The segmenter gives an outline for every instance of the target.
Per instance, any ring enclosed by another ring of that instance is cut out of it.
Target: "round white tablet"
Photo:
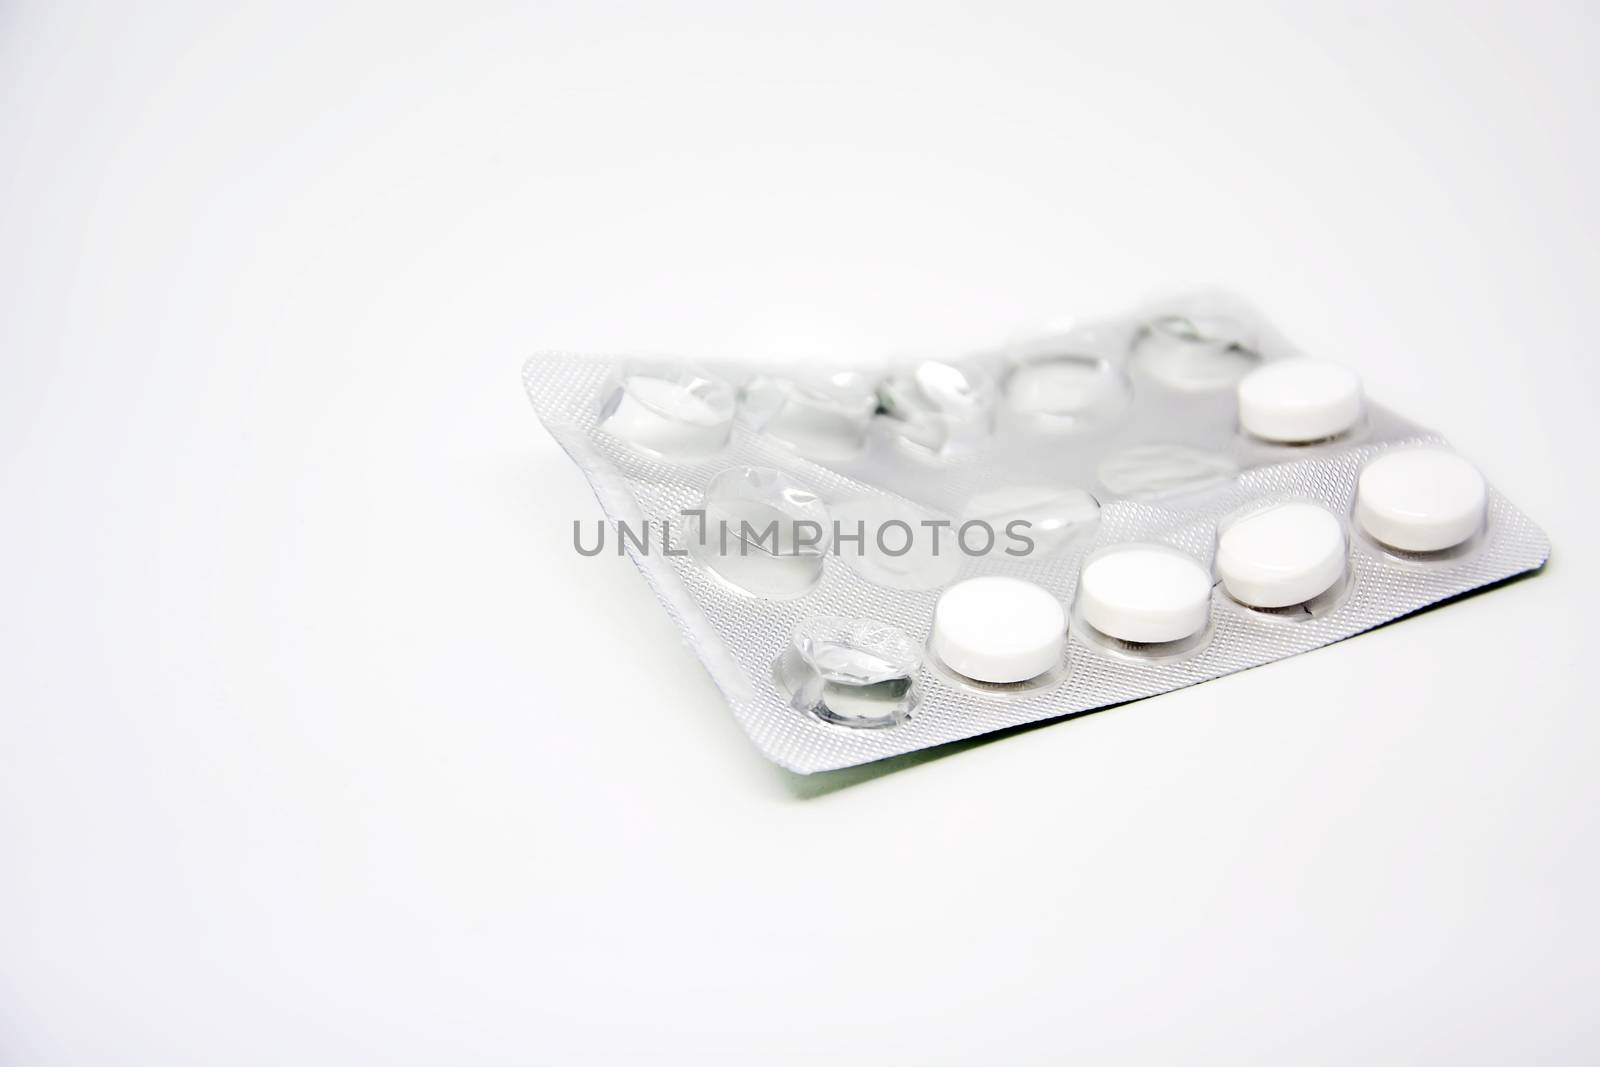
[[[1378,542],[1403,551],[1430,552],[1451,548],[1470,539],[1483,526],[1487,504],[1487,487],[1481,474],[1467,461],[1445,449],[1427,447],[1396,450],[1367,463],[1358,480],[1356,517],[1362,528]]]
[[[1260,608],[1281,608],[1309,601],[1330,589],[1344,573],[1346,554],[1345,535],[1337,517],[1318,505],[1298,502],[1277,505],[1241,519],[1229,526],[1219,538],[1216,561],[1218,575],[1228,593],[1243,604]]]
[[[971,579],[953,585],[942,594],[935,608],[932,641],[933,651],[947,667],[971,679],[992,683],[1012,683],[1031,679],[1050,671],[1061,662],[1065,644],[1066,618],[1061,603],[1046,590],[1034,584],[1011,577],[991,576]]]
[[[1347,431],[1359,422],[1363,408],[1361,384],[1356,374],[1339,364],[1308,358],[1296,358],[1268,364],[1255,370],[1238,382],[1237,394],[1240,425],[1249,434],[1270,441],[1282,443],[1302,443],[1326,439]]]
[[[737,404],[731,387],[722,381],[694,375],[673,378],[634,374],[625,379],[611,397],[601,418],[605,429],[637,445],[666,456],[695,457],[716,452],[729,440]]]
[[[1100,632],[1118,640],[1139,643],[1163,643],[1181,640],[1203,631],[1209,618],[1212,579],[1198,561],[1176,550],[1161,545],[1131,544],[1114,547],[1092,558],[1081,573],[1077,600],[1083,620]]]

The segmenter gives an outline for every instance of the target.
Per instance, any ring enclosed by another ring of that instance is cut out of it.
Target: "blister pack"
[[[1298,351],[1245,305],[1212,297],[1167,301],[957,358],[914,362],[879,373],[825,365],[762,373],[743,366],[553,354],[526,363],[524,385],[544,425],[587,474],[607,518],[573,523],[576,553],[626,553],[640,567],[761,753],[800,774],[842,768],[1011,727],[1151,696],[1322,646],[1487,584],[1542,566],[1550,550],[1544,534],[1438,437],[1368,400],[1351,369]]]

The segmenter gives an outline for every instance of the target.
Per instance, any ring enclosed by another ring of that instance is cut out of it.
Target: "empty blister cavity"
[[[1453,459],[1421,460],[1449,448],[1423,426],[1370,401],[1350,422],[1351,387],[1300,382],[1264,399],[1255,390],[1308,367],[1274,327],[1220,293],[1171,299],[1107,319],[1077,320],[935,363],[859,368],[841,378],[802,363],[754,368],[743,360],[676,365],[628,355],[597,360],[557,353],[531,358],[523,378],[540,418],[591,479],[607,518],[596,545],[574,525],[574,549],[586,557],[614,545],[644,571],[754,743],[772,759],[799,773],[825,771],[1155,695],[1330,643],[1442,600],[1542,566],[1550,545],[1535,523]],[[976,575],[1019,579],[1038,601],[1038,613],[1007,595],[964,604]],[[1121,378],[1126,402],[1101,402],[1107,365]],[[1120,575],[1113,565],[1130,548],[1142,558]],[[1258,367],[1275,369],[1241,387],[1239,378]],[[868,619],[903,630],[887,640]],[[710,379],[734,384],[735,406]]]
[[[759,376],[746,385],[744,391],[745,409],[757,429],[785,443],[803,455],[820,459],[847,458],[861,449],[878,402],[875,382],[861,371],[836,371],[782,376]]]
[[[1286,502],[1253,511],[1226,525],[1218,539],[1215,569],[1226,593],[1240,604],[1257,609],[1273,610],[1311,603],[1336,588],[1346,573],[1348,550],[1343,526],[1335,515],[1319,505],[1305,502]]]
[[[1209,625],[1212,587],[1210,575],[1198,561],[1175,549],[1159,544],[1125,544],[1112,546],[1092,555],[1083,567],[1078,583],[1077,610],[1083,621],[1101,635],[1129,645],[1148,646],[1172,646],[1200,636]]]
[[[1047,675],[1061,666],[1065,649],[1066,615],[1059,600],[1041,586],[1012,577],[986,576],[957,583],[942,594],[935,608],[931,642],[932,650],[943,665],[960,676],[980,683],[1005,684],[1024,682]]]
[[[1294,358],[1271,363],[1254,370],[1238,383],[1237,398],[1240,427],[1247,433],[1262,440],[1285,444],[1302,444],[1325,440],[1347,433],[1360,422],[1364,410],[1360,379],[1351,370],[1333,362],[1307,358]]]
[[[1042,428],[1067,428],[1106,417],[1124,407],[1129,397],[1129,388],[1119,369],[1105,359],[1094,355],[1065,352],[1031,356],[1015,364],[1006,377],[1005,396],[1010,409]]]
[[[817,496],[775,469],[740,466],[720,473],[710,482],[698,512],[690,514],[688,551],[695,559],[738,590],[763,597],[788,598],[805,594],[820,580],[831,531],[829,515]]]
[[[879,387],[879,401],[891,432],[904,444],[921,451],[937,454],[952,448],[981,441],[992,433],[995,403],[995,387],[988,375],[978,368],[937,361],[925,361],[910,369],[890,376]]]
[[[1041,555],[1057,551],[1076,538],[1091,531],[1099,518],[1100,505],[1094,496],[1082,489],[1018,484],[975,495],[965,507],[965,520],[985,522],[1017,545],[1014,554]],[[1024,542],[1031,546],[1024,552]]]
[[[1195,312],[1158,315],[1147,320],[1134,339],[1132,352],[1136,365],[1152,378],[1172,387],[1188,390],[1210,390],[1230,387],[1260,364],[1255,333],[1245,320],[1232,314]]]
[[[1111,455],[1102,462],[1097,472],[1100,481],[1113,495],[1129,497],[1147,497],[1195,490],[1220,485],[1232,480],[1238,472],[1238,463],[1226,456],[1181,445],[1148,445],[1130,448]]]
[[[1485,525],[1488,491],[1483,476],[1473,465],[1452,452],[1440,448],[1418,447],[1396,450],[1373,459],[1362,468],[1357,487],[1356,520],[1365,533],[1380,544],[1406,553],[1436,553],[1453,549],[1472,539]]]
[[[917,699],[916,677],[921,661],[920,649],[904,630],[872,619],[825,616],[803,620],[793,631],[791,645],[776,667],[778,682],[789,692],[793,708],[836,724],[861,728],[875,728],[896,725],[910,716]]]
[[[651,453],[673,458],[699,458],[715,453],[726,444],[731,433],[736,406],[734,390],[727,382],[691,371],[673,373],[631,373],[624,376],[607,396],[600,415],[601,426],[607,431]]]
[[[856,573],[875,584],[905,590],[931,590],[952,582],[959,572],[963,561],[958,525],[948,517],[890,497],[862,497],[841,502],[832,509],[837,529],[837,555]]]

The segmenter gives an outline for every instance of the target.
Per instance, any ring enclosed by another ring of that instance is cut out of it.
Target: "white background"
[[[1593,1062],[1600,1056],[1597,720],[1593,681],[1597,288],[1600,284],[1600,25],[1587,5],[928,5],[86,5],[8,1],[0,18],[0,1064],[328,1063]],[[521,359],[541,347],[855,360],[977,342],[1196,281],[1249,295],[1307,349],[1354,365],[1375,397],[1446,434],[1553,537],[1546,573],[1290,662],[881,772],[802,780],[758,757],[630,563],[571,554],[570,522],[599,512],[580,475],[534,421],[517,379]]]

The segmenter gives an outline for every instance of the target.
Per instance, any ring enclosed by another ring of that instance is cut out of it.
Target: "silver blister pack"
[[[836,769],[1162,693],[1329,644],[1460,594],[1542,566],[1550,550],[1543,532],[1494,489],[1483,485],[1438,437],[1361,396],[1355,379],[1298,351],[1248,307],[1214,297],[1163,302],[953,359],[924,361],[873,373],[836,365],[765,371],[717,363],[550,354],[528,360],[523,381],[541,421],[588,476],[607,518],[574,523],[576,550],[627,553],[644,574],[763,755],[800,774]],[[1030,645],[1030,633],[1054,627],[1057,609],[1064,638]]]

